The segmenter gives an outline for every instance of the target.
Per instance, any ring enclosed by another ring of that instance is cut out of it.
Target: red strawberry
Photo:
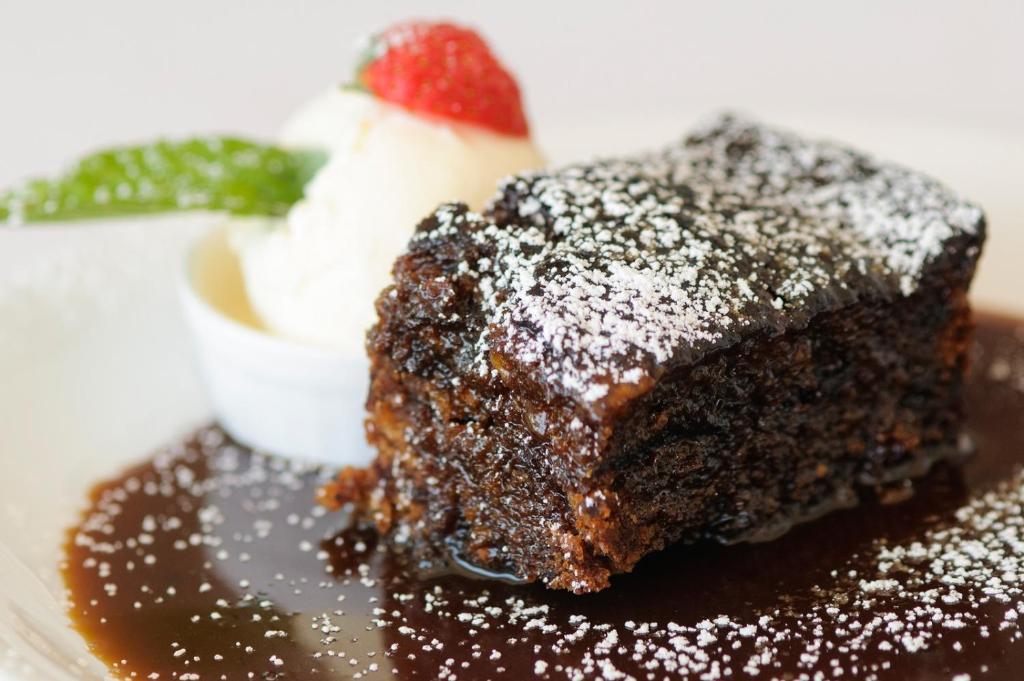
[[[515,80],[496,58],[482,38],[474,31],[448,23],[415,22],[395,25],[374,38],[369,59],[363,63],[356,81],[378,97],[413,112],[433,115],[484,127],[506,135],[527,136],[528,127],[523,111],[520,91]]]

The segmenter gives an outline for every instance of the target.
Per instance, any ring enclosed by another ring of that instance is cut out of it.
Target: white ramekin
[[[186,321],[192,333],[199,365],[219,423],[238,441],[260,451],[335,465],[364,465],[372,459],[372,452],[364,437],[365,401],[368,383],[368,359],[364,356],[355,356],[280,338],[261,330],[247,303],[238,263],[227,242],[226,227],[213,228],[189,250],[178,286]]]

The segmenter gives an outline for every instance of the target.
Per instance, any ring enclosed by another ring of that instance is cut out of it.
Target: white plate
[[[105,669],[90,657],[80,636],[68,627],[58,566],[64,532],[85,504],[88,487],[146,455],[152,449],[206,421],[210,410],[198,382],[174,294],[174,280],[185,246],[209,224],[210,216],[194,215],[129,220],[85,226],[33,228],[0,233],[0,591],[0,678],[103,679]],[[854,141],[885,156],[928,170],[985,205],[993,229],[974,297],[983,304],[1024,313],[1024,275],[1018,271],[1024,250],[1024,198],[1018,187],[1024,168],[1024,144],[1019,137],[990,135],[982,131],[948,131],[907,126],[871,126],[862,121],[829,121],[775,116],[798,127]],[[549,137],[554,158],[571,158],[579,148],[605,152],[650,145],[678,134],[685,122],[641,122],[634,126],[579,126]],[[626,130],[626,134],[608,135],[608,129]]]

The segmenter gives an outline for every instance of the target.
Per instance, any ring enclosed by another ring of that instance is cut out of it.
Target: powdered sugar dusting
[[[642,382],[668,363],[689,360],[756,330],[799,324],[822,309],[834,309],[865,294],[910,295],[953,237],[981,234],[983,213],[929,178],[829,143],[815,142],[726,115],[695,132],[686,142],[657,153],[509,178],[484,218],[449,206],[442,207],[416,238],[435,239],[458,230],[469,231],[477,243],[495,248],[495,255],[467,265],[466,273],[477,278],[489,331],[479,341],[478,367],[489,372],[488,354],[495,350],[536,369],[538,379],[589,404],[605,398],[611,386]],[[976,257],[978,248],[972,246],[965,257]]]
[[[313,505],[312,492],[330,473],[244,451],[213,427],[199,432],[187,445],[167,448],[149,463],[104,486],[73,536],[68,558],[80,576],[71,592],[76,618],[100,638],[114,670],[128,678],[246,678],[629,679],[679,678],[712,681],[733,678],[885,681],[908,678],[951,679],[1016,679],[1024,615],[1024,479],[1019,475],[975,489],[969,498],[959,497],[956,473],[920,484],[917,508],[866,508],[868,535],[847,523],[851,536],[836,536],[839,552],[816,546],[815,534],[774,553],[770,545],[722,549],[718,563],[707,546],[663,557],[661,567],[647,562],[640,575],[624,576],[604,595],[583,597],[456,576],[418,574],[365,532],[337,529],[343,520]],[[1015,386],[1024,345],[1005,333],[979,357],[974,389],[1018,413],[1023,403]],[[990,447],[982,456],[1005,471],[1019,457],[1024,435],[981,427]],[[789,550],[810,577],[777,580]],[[982,423],[1004,412],[991,406],[977,411]],[[747,570],[741,563],[755,554],[766,564]],[[909,521],[888,528],[882,518],[894,515]],[[694,550],[714,562],[706,570]],[[744,575],[758,586],[747,590]]]

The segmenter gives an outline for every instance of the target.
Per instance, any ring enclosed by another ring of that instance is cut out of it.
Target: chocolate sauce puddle
[[[69,532],[64,573],[73,605],[69,615],[94,652],[119,676],[158,679],[304,679],[743,678],[755,672],[767,678],[920,679],[1019,679],[1024,665],[1024,593],[1024,527],[1017,533],[1024,485],[1015,475],[1024,458],[1024,323],[987,315],[980,318],[975,365],[968,393],[969,426],[978,450],[962,469],[941,463],[913,486],[913,494],[897,505],[873,499],[793,529],[775,541],[755,544],[680,546],[644,560],[633,574],[618,576],[605,592],[581,596],[454,573],[423,575],[388,553],[370,533],[345,528],[346,517],[325,512],[313,503],[316,488],[330,473],[245,451],[211,427],[96,488],[80,525]]]

